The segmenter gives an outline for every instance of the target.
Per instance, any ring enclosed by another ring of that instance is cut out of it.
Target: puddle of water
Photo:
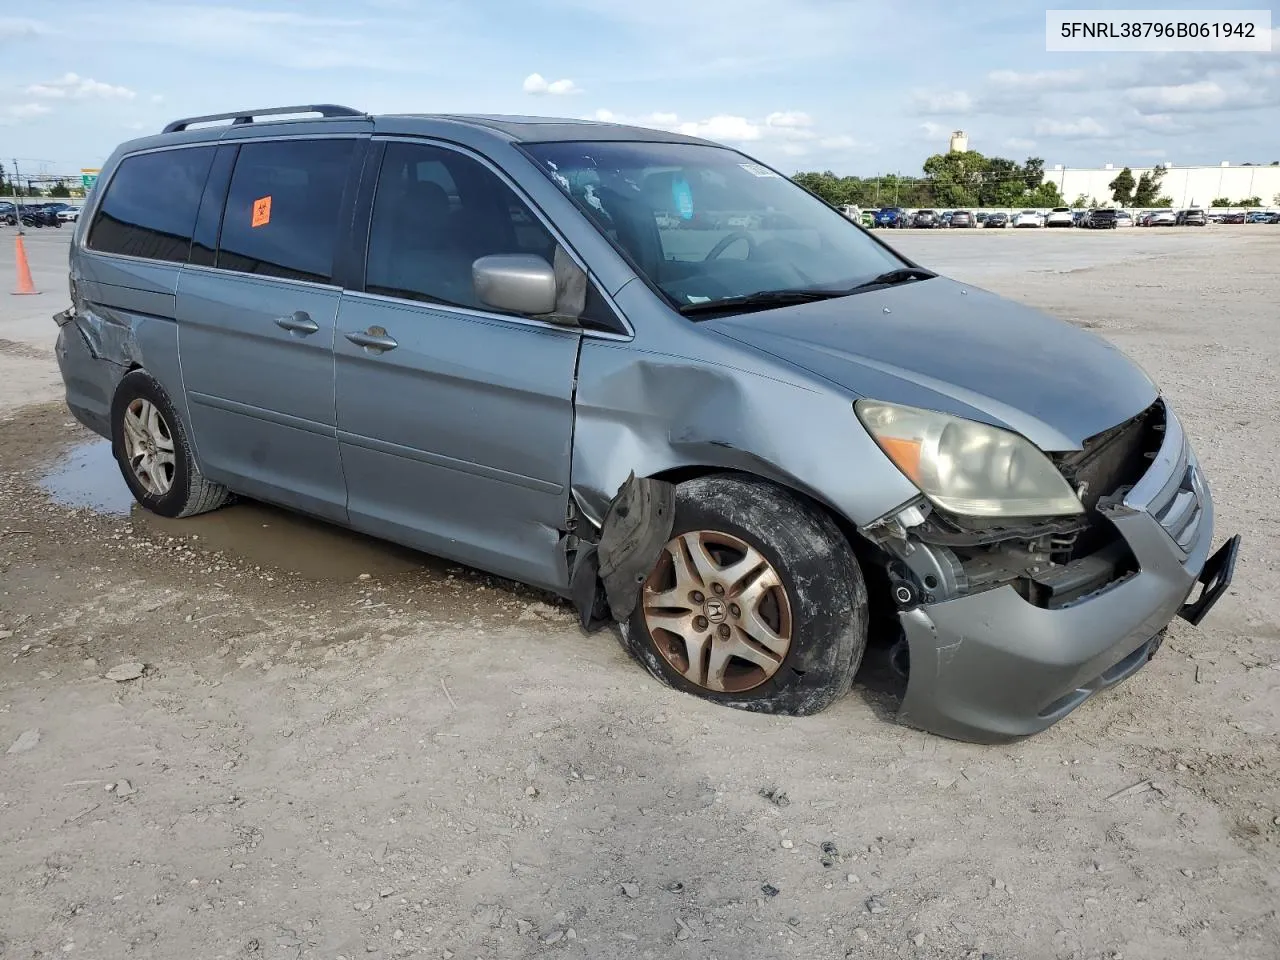
[[[177,537],[199,536],[200,547],[234,556],[250,564],[281,569],[313,581],[353,581],[363,573],[384,578],[424,568],[432,562],[426,555],[298,514],[253,501],[244,501],[212,512],[180,520],[163,518],[136,507],[134,520],[162,535]]]
[[[444,564],[416,551],[258,502],[246,501],[212,512],[180,520],[159,517],[139,507],[121,476],[107,440],[97,440],[73,447],[44,477],[40,484],[56,503],[75,508],[89,508],[104,515],[127,516],[158,534],[175,537],[198,536],[201,548],[226,553],[254,566],[273,567],[312,581],[352,581],[363,573],[382,578]]]
[[[111,450],[111,443],[103,438],[74,446],[41,480],[41,486],[56,503],[75,508],[89,508],[98,513],[115,516],[128,516],[135,502],[131,492],[125,483]]]

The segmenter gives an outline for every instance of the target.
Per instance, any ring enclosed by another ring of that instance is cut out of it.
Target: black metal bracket
[[[1197,580],[1204,587],[1196,601],[1184,603],[1178,615],[1193,625],[1198,625],[1229,587],[1232,581],[1241,540],[1241,536],[1237,534],[1231,538],[1208,559]]]

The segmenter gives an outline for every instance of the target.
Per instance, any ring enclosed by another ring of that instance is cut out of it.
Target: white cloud
[[[668,131],[734,145],[752,144],[772,154],[795,158],[810,156],[820,151],[843,153],[854,151],[866,153],[873,152],[873,148],[846,134],[823,134],[810,114],[797,111],[775,111],[760,119],[721,113],[705,119],[683,120],[676,113],[656,112],[638,116],[624,116],[602,108],[589,115],[597,121],[638,126]]]
[[[0,125],[11,125],[19,121],[33,119],[51,113],[51,108],[44,104],[32,102],[0,107]]]
[[[573,80],[566,78],[548,82],[541,74],[533,73],[526,77],[521,88],[526,94],[537,95],[568,95],[581,93],[582,91]]]
[[[46,99],[133,99],[137,94],[128,88],[104,83],[69,72],[56,80],[32,84],[27,87],[25,91],[28,95]]]
[[[1190,125],[1179,120],[1171,114],[1144,114],[1135,111],[1127,122],[1133,126],[1150,131],[1170,133],[1182,133],[1195,129]]]
[[[1063,90],[1078,88],[1088,83],[1090,74],[1078,69],[1065,69],[1028,72],[1019,72],[1011,70],[996,70],[988,73],[987,78],[994,87],[1027,91]]]
[[[1211,109],[1224,105],[1228,98],[1227,92],[1215,81],[1206,80],[1198,82],[1165,86],[1150,86],[1129,88],[1126,98],[1141,109],[1194,111]]]
[[[1083,117],[1074,121],[1062,121],[1051,119],[1043,119],[1036,122],[1034,132],[1039,136],[1062,137],[1093,138],[1103,137],[1107,135],[1105,128],[1091,117]]]
[[[813,125],[812,119],[808,114],[801,112],[775,112],[769,114],[765,120],[766,125],[771,127],[791,129],[806,129]]]
[[[738,143],[758,141],[764,136],[762,124],[753,122],[743,117],[730,115],[717,115],[706,120],[683,122],[676,127],[677,131],[683,134],[712,140]]]
[[[1036,148],[1036,141],[1029,139],[1014,137],[1010,137],[1003,142],[1006,148],[1017,150],[1032,150]]]
[[[44,25],[37,21],[23,18],[0,17],[0,40],[18,39],[33,37],[46,32]]]
[[[974,106],[972,97],[964,90],[937,92],[918,91],[912,94],[912,102],[916,113],[926,115],[961,114],[970,112]]]

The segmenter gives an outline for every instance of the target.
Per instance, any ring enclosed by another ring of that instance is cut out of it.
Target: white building
[[[962,130],[956,130],[951,135],[949,141],[949,151],[953,153],[959,152],[962,153],[967,151],[969,142],[967,134]]]
[[[1225,161],[1217,166],[1186,166],[1168,165],[1159,187],[1158,195],[1170,197],[1174,208],[1200,207],[1208,208],[1214,199],[1225,197],[1234,204],[1245,198],[1258,196],[1263,207],[1280,208],[1280,166],[1232,165]],[[1081,195],[1100,204],[1112,203],[1112,192],[1108,185],[1123,170],[1123,165],[1107,164],[1100,168],[1072,168],[1056,165],[1046,170],[1045,179],[1058,185],[1060,193],[1071,204]],[[1153,167],[1130,167],[1135,181]]]

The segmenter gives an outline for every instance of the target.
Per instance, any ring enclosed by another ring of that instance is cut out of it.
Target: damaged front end
[[[1183,609],[1184,601],[1205,568],[1212,531],[1212,504],[1179,424],[1159,400],[1139,416],[1088,440],[1079,451],[1053,456],[1054,463],[1079,495],[1086,512],[1074,517],[985,522],[945,514],[921,497],[863,531],[882,550],[903,635],[891,659],[908,680],[899,715],[908,724],[957,739],[992,742],[1028,735],[1051,725],[1094,693],[1127,677],[1153,655],[1166,624]]]

